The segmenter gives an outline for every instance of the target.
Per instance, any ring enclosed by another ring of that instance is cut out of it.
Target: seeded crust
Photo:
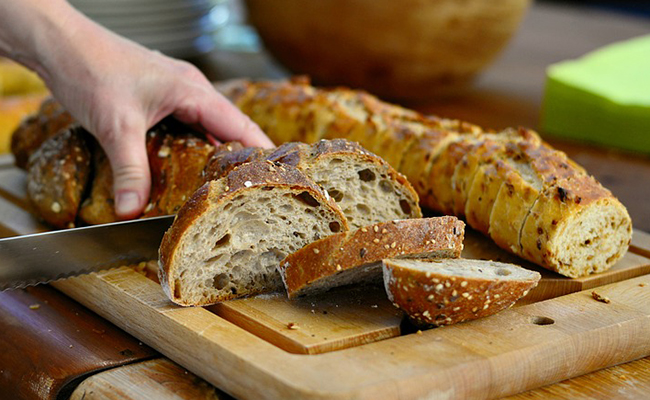
[[[333,235],[312,243],[285,258],[280,264],[278,269],[282,277],[289,298],[326,291],[334,287],[357,283],[372,283],[381,281],[381,260],[387,258],[459,258],[463,247],[464,223],[453,216],[413,219],[380,223],[354,230]]]
[[[57,228],[69,228],[74,227],[80,203],[89,181],[90,173],[90,152],[87,145],[88,135],[82,128],[75,128],[49,138],[33,153],[27,167],[27,195],[39,215],[48,223]]]
[[[265,150],[259,148],[251,147],[245,148],[240,142],[229,142],[218,147],[205,166],[203,173],[203,177],[204,183],[212,180],[216,180],[227,175],[231,171],[238,166],[253,161],[260,161],[264,159]]]
[[[28,167],[28,195],[34,204],[37,212],[47,223],[59,228],[75,226],[76,222],[90,225],[114,222],[117,218],[114,208],[113,177],[110,163],[104,152],[91,135],[76,124],[59,132],[46,131],[59,123],[48,118],[59,118],[62,114],[59,104],[53,101],[46,101],[42,107],[43,112],[34,118],[48,128],[39,133],[40,137],[50,136],[34,155],[34,160]],[[145,217],[174,214],[184,202],[203,182],[203,169],[214,149],[200,134],[171,119],[165,119],[150,130],[147,136],[147,149],[152,178],[150,200],[144,212]],[[17,131],[17,137],[24,139],[28,136]],[[30,129],[38,127],[34,122]]]
[[[295,166],[304,172],[326,191],[326,195],[332,196],[342,209],[352,227],[360,227],[373,223],[393,219],[418,218],[422,216],[419,206],[417,194],[404,176],[400,174],[381,158],[367,151],[356,143],[340,139],[333,140],[321,140],[311,145],[297,142],[285,143],[271,152],[253,148],[237,149],[217,151],[206,167],[205,179],[216,179],[226,174],[235,166],[248,162],[264,159],[268,161]]]
[[[418,260],[391,259],[383,261],[384,284],[389,298],[395,306],[405,311],[412,322],[418,326],[425,327],[447,325],[489,316],[509,307],[535,287],[541,277],[539,273],[521,268],[516,265],[490,261],[459,259]]]
[[[202,186],[180,210],[174,222],[163,238],[159,253],[160,281],[165,292],[172,301],[181,305],[206,305],[234,298],[281,289],[282,282],[276,266],[286,255],[315,240],[348,229],[347,221],[332,199],[325,197],[324,192],[300,171],[292,166],[284,165],[277,166],[270,162],[252,162],[237,167],[225,177]],[[246,207],[254,203],[260,203],[262,208],[254,215]],[[299,223],[300,218],[309,222]]]
[[[57,101],[52,98],[47,98],[41,105],[39,111],[35,114],[26,118],[14,132],[11,141],[11,150],[15,159],[15,163],[19,168],[26,169],[31,155],[48,139],[60,132],[73,126],[75,123],[71,116]]]

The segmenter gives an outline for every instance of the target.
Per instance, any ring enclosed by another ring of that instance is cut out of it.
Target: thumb
[[[142,125],[137,125],[113,134],[101,135],[98,139],[108,158],[112,168],[114,183],[115,207],[116,215],[121,219],[127,219],[136,217],[140,215],[149,197],[150,185],[150,173],[146,150],[145,139],[146,126]]]

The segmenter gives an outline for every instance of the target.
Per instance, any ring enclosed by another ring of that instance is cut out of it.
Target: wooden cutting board
[[[342,289],[323,297],[290,302],[280,295],[268,295],[229,302],[210,308],[181,308],[171,304],[155,281],[131,268],[116,269],[57,282],[54,286],[208,381],[234,395],[243,398],[493,398],[516,393],[650,354],[650,335],[644,334],[650,327],[650,277],[633,278],[650,272],[650,236],[637,231],[631,251],[609,272],[574,281],[545,271],[539,287],[524,299],[528,303],[486,319],[418,333],[406,324],[378,288]],[[24,193],[24,173],[0,162],[0,229],[9,234],[25,234],[46,229],[32,217]],[[464,256],[512,261],[536,269],[497,248],[482,236],[468,230]],[[608,305],[595,301],[587,288],[593,288],[613,300]],[[540,302],[567,293],[574,294]]]
[[[128,267],[69,279],[55,283],[56,287],[216,386],[239,398],[248,399],[268,398],[345,399],[475,398],[480,399],[496,398],[538,387],[650,354],[650,276],[644,276],[600,287],[595,291],[611,300],[608,304],[594,300],[589,290],[511,309],[491,317],[452,326],[408,334],[327,353],[307,355],[288,352],[204,308],[180,308],[170,303],[155,282]],[[286,327],[287,334],[296,331]]]

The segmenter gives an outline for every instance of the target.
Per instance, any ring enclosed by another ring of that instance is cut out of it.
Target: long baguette
[[[314,88],[304,79],[284,81],[260,82],[240,81],[217,87],[267,132],[271,139],[279,143],[287,141],[316,141],[322,138],[338,137],[359,141],[361,145],[390,162],[411,181],[423,205],[443,213],[453,213],[466,217],[468,224],[493,238],[498,245],[544,267],[573,278],[606,270],[625,254],[631,240],[632,224],[626,209],[612,194],[562,153],[544,144],[536,133],[525,130],[488,133],[472,124],[426,116],[383,102],[364,92],[340,88],[327,90]],[[569,206],[565,201],[570,198],[574,202]]]

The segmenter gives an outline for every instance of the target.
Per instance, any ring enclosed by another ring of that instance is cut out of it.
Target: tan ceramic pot
[[[386,98],[407,100],[450,95],[462,91],[479,71],[492,61],[517,29],[530,0],[246,0],[250,22],[256,27],[269,52],[293,73],[310,75],[315,83],[325,85],[344,85],[364,89]]]

